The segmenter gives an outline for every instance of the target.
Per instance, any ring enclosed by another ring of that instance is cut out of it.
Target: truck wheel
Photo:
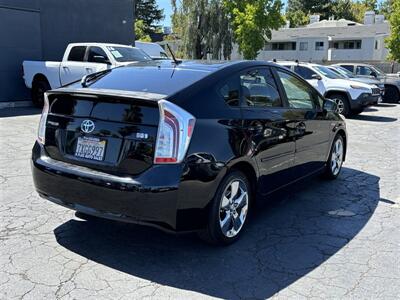
[[[346,117],[350,116],[351,114],[351,110],[347,97],[343,95],[339,94],[335,94],[329,97],[329,98],[333,99],[336,103],[338,108],[338,112]]]
[[[37,107],[42,108],[44,104],[44,93],[49,90],[51,89],[51,88],[48,82],[44,80],[37,80],[33,82],[32,86],[31,95],[33,104]]]
[[[389,103],[398,103],[400,99],[399,99],[400,97],[399,92],[395,86],[386,86],[385,89],[384,102]]]
[[[234,242],[238,239],[244,228],[247,220],[252,194],[251,186],[245,175],[239,171],[232,171],[222,181],[211,204],[209,215],[208,214],[207,226],[205,230],[199,233],[199,237],[206,242],[215,245],[219,245],[221,246],[228,245]]]

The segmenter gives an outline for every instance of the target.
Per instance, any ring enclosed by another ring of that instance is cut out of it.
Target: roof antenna
[[[181,63],[183,62],[181,60],[177,60],[174,54],[174,53],[170,47],[168,43],[166,45],[168,49],[171,54],[173,60],[176,65],[180,64]]]

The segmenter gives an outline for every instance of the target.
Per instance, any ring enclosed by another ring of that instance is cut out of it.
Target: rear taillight
[[[46,143],[45,142],[45,138],[46,126],[47,117],[49,110],[49,103],[47,95],[47,93],[45,93],[44,96],[44,104],[43,108],[42,113],[39,124],[37,141],[42,144]]]
[[[154,163],[159,164],[173,164],[182,162],[185,156],[194,130],[195,122],[195,118],[189,113],[178,106],[166,100],[159,101],[160,117],[159,125],[156,144]]]

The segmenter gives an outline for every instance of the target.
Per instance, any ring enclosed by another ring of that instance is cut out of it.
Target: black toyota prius
[[[37,192],[44,198],[88,216],[93,216],[153,226],[172,232],[198,232],[199,236],[210,243],[224,245],[236,241],[244,229],[256,200],[267,199],[270,193],[313,174],[322,174],[334,180],[339,174],[346,154],[347,137],[344,119],[337,113],[335,103],[324,98],[303,79],[289,70],[272,63],[253,61],[213,63],[159,61],[122,67],[87,76],[81,81],[47,93],[38,131],[38,137],[32,151],[32,166],[34,182]]]

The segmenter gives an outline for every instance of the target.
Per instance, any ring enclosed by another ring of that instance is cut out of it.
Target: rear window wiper
[[[84,87],[88,87],[89,82],[93,82],[96,81],[101,78],[113,70],[111,69],[107,69],[102,71],[90,74],[84,76],[81,81],[81,86]]]

